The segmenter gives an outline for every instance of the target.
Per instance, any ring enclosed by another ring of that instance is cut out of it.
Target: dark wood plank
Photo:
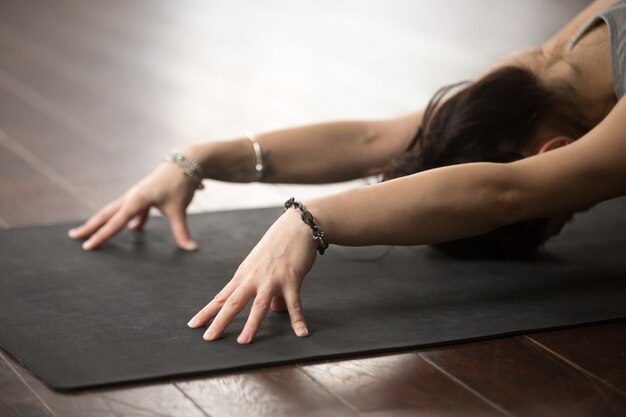
[[[60,3],[52,4],[25,1],[20,3],[0,28],[0,42],[26,56],[54,75],[65,77],[66,81],[92,92],[94,99],[85,103],[92,111],[84,113],[96,131],[110,131],[109,139],[112,143],[133,145],[121,139],[133,132],[150,138],[153,142],[163,140],[167,142],[186,143],[192,138],[201,137],[208,126],[237,123],[232,115],[243,116],[233,101],[233,95],[227,92],[223,75],[207,72],[190,78],[188,62],[181,61],[180,50],[160,51],[160,44],[167,36],[139,42],[125,30],[120,30],[114,22],[114,27],[109,27],[110,22],[103,22],[101,17],[110,14],[109,8],[121,8],[123,13],[128,4],[70,4]],[[68,97],[68,106],[81,95],[82,91],[75,92],[76,96],[72,99],[72,90],[57,89]],[[199,51],[191,57],[201,57],[205,55]],[[141,14],[132,17],[141,22]],[[47,85],[47,89],[55,89],[54,85]],[[117,104],[107,105],[112,100]]]
[[[83,120],[91,108],[85,105],[80,110],[79,105],[71,112],[65,109],[62,100],[67,97],[56,97],[50,99],[28,85],[37,83],[44,79],[51,85],[60,86],[69,91],[76,90],[73,86],[45,73],[37,73],[26,69],[36,67],[6,51],[1,54],[3,59],[0,63],[0,93],[4,99],[0,103],[0,125],[5,132],[33,153],[62,176],[77,183],[85,183],[92,179],[106,179],[114,181],[131,176],[136,177],[147,170],[148,165],[154,166],[154,158],[158,161],[163,153],[162,149],[150,147],[148,137],[140,141],[128,136],[117,137],[133,145],[125,148],[112,146],[108,139],[111,132],[94,130]],[[7,72],[6,67],[10,67],[18,76]],[[91,103],[100,101],[92,98]]]
[[[124,84],[122,80],[102,80],[81,66],[88,66],[84,63],[70,64],[50,49],[50,41],[38,43],[29,39],[5,26],[0,26],[0,43],[3,47],[0,53],[3,71],[29,87],[20,87],[29,97],[40,96],[35,105],[55,118],[101,149],[114,150],[123,145],[128,149],[134,149],[136,138],[148,138],[157,145],[161,139],[170,144],[175,133],[169,130],[169,124],[163,116],[159,119],[145,117],[152,114],[151,110],[154,106],[146,105],[145,101],[132,100],[128,92],[132,87]],[[110,85],[115,82],[115,89]],[[107,68],[111,65],[103,64]]]
[[[575,369],[522,337],[512,337],[440,348],[416,352],[420,357],[436,366],[455,380],[484,395],[516,416],[623,416],[626,412],[626,399],[618,393]]]
[[[172,383],[157,383],[141,386],[134,386],[87,391],[81,391],[74,393],[59,393],[50,389],[26,370],[7,357],[7,360],[25,382],[50,409],[56,416],[79,417],[91,416],[108,417],[132,416],[137,417],[160,416],[203,417],[207,416],[201,409]]]
[[[5,359],[5,355],[0,351],[0,415],[4,417],[48,417],[53,416],[52,412],[46,406],[14,371]]]
[[[38,160],[26,151],[16,142],[0,131],[0,196],[0,214],[6,223],[13,226],[36,223],[72,220],[86,216],[92,210],[78,199],[70,186],[60,178],[48,175],[45,168],[38,164]]]
[[[203,379],[177,383],[177,385],[187,396],[204,409],[207,414],[213,417],[246,416],[270,417],[291,416],[354,416],[359,415],[344,404],[330,392],[317,385],[295,367],[281,367],[271,369]]]
[[[362,414],[369,415],[448,415],[463,410],[464,415],[508,415],[496,404],[487,402],[482,398],[467,390],[443,374],[421,358],[412,353],[401,354],[302,366],[302,370],[321,385]]]
[[[300,100],[283,100],[277,97],[281,92],[264,82],[250,84],[251,77],[255,71],[254,66],[240,66],[236,60],[207,51],[224,52],[237,49],[239,56],[247,56],[249,61],[265,55],[259,48],[267,49],[267,42],[255,43],[254,47],[243,42],[255,31],[259,34],[269,32],[261,31],[263,23],[248,16],[236,7],[218,7],[204,3],[190,2],[184,7],[173,8],[165,2],[158,3],[140,2],[130,5],[126,2],[112,2],[103,7],[89,7],[83,2],[70,0],[63,3],[64,14],[74,20],[89,21],[93,32],[92,42],[97,43],[110,60],[126,66],[126,75],[139,71],[151,81],[142,80],[143,86],[156,82],[159,87],[152,90],[159,92],[159,98],[166,107],[171,98],[177,99],[176,108],[183,104],[187,112],[195,110],[188,103],[204,109],[200,120],[192,113],[188,120],[202,131],[214,132],[216,124],[229,130],[235,125],[250,125],[277,114],[281,114],[280,124],[290,123],[291,118],[302,118],[303,109]],[[234,35],[229,24],[223,20],[226,15],[234,18],[238,13],[248,29],[245,36]],[[297,46],[298,41],[280,36],[281,43]],[[262,99],[263,105],[257,106],[250,96]],[[283,46],[273,42],[271,46],[274,50]],[[272,81],[281,81],[285,79],[279,75]]]
[[[26,153],[31,155],[30,160],[37,160],[37,166],[45,171],[49,177],[60,183],[90,209],[75,219],[84,217],[121,194],[157,165],[167,148],[163,146],[151,146],[151,136],[146,136],[141,140],[128,137],[121,138],[133,144],[127,148],[118,147],[111,149],[100,145],[107,142],[105,133],[86,137],[88,128],[76,119],[69,120],[59,108],[59,103],[51,101],[11,74],[0,77],[0,93],[4,99],[0,101],[0,125],[15,147],[19,147],[22,154]],[[26,69],[39,67],[22,59],[17,55],[12,55],[5,49],[0,54],[5,59],[0,61],[0,75],[3,69],[2,63],[10,62],[16,73],[30,83],[43,79],[52,85],[62,86],[69,91],[76,90],[73,86],[49,74],[30,72]],[[81,127],[77,127],[75,123],[81,123]],[[100,101],[92,98],[93,103]]]
[[[612,387],[626,397],[626,321],[621,322],[582,327],[558,331],[531,334],[526,337],[563,360],[572,366]]]

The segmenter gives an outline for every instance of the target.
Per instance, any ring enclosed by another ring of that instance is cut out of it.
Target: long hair
[[[563,85],[548,88],[531,71],[518,67],[508,66],[497,69],[476,82],[464,82],[443,87],[431,99],[424,113],[421,125],[406,152],[394,160],[386,169],[383,175],[383,181],[443,166],[473,162],[507,163],[523,158],[522,148],[529,144],[541,126],[549,126],[574,137],[579,137],[591,128],[586,125],[566,93],[567,86]],[[432,245],[438,249],[449,254],[465,257],[523,257],[532,254],[547,238],[545,231],[547,219],[534,219],[500,227],[483,235]]]

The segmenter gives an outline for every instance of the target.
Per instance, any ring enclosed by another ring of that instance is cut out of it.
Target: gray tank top
[[[568,43],[566,50],[568,53],[572,49],[579,39],[602,20],[606,23],[609,35],[609,42],[611,54],[613,84],[615,93],[618,99],[626,94],[626,0],[621,0],[599,14],[586,24],[581,27]]]

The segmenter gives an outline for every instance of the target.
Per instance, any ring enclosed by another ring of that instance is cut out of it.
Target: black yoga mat
[[[212,213],[191,216],[191,227],[202,246],[198,253],[176,251],[164,219],[153,219],[144,233],[125,232],[99,250],[85,253],[78,242],[66,238],[67,225],[40,226],[0,231],[0,345],[21,363],[55,389],[71,389],[151,379],[266,366],[315,359],[388,351],[559,327],[626,317],[626,198],[603,203],[581,216],[556,239],[547,245],[545,254],[532,261],[467,261],[450,259],[426,247],[397,247],[381,260],[371,260],[389,249],[382,247],[358,248],[331,247],[318,261],[305,281],[301,295],[311,335],[303,340],[293,335],[287,314],[269,313],[255,343],[242,347],[235,340],[246,316],[240,316],[217,343],[202,341],[202,329],[192,330],[185,326],[190,317],[219,291],[267,227],[281,213],[279,208]]]

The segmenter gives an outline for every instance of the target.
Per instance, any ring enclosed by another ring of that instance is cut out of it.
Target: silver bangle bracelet
[[[185,175],[186,175],[192,179],[197,183],[197,189],[204,189],[204,186],[202,182],[203,177],[203,173],[201,168],[198,162],[194,159],[188,155],[174,149],[172,152],[164,157],[164,161],[168,161],[173,163],[183,170]]]
[[[264,168],[262,157],[261,147],[254,134],[248,131],[245,136],[251,143],[253,147],[255,155],[255,166],[254,166],[256,178],[257,180],[261,180],[263,176]]]

